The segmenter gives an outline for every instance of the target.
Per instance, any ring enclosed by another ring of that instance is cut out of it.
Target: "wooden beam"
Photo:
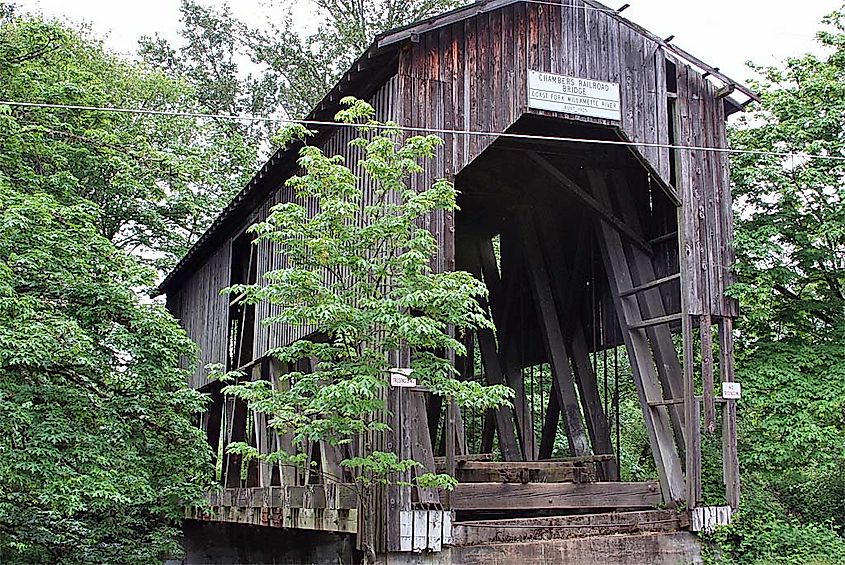
[[[511,483],[560,483],[567,482],[574,483],[597,482],[596,464],[576,464],[564,462],[468,462],[458,467],[457,478],[462,483],[486,483],[490,482]]]
[[[710,314],[704,314],[699,318],[700,328],[700,340],[702,360],[702,379],[704,403],[704,417],[705,429],[708,434],[714,434],[716,425],[715,422],[715,404],[713,354],[712,320]]]
[[[511,284],[506,287],[502,284],[500,272],[496,260],[492,239],[484,238],[478,242],[478,254],[481,273],[488,290],[492,317],[497,330],[500,364],[502,368],[506,384],[514,390],[515,394],[513,411],[524,459],[532,459],[536,456],[534,442],[533,417],[528,412],[521,367],[516,367],[511,358],[513,351],[512,342],[507,341],[507,317],[514,290]],[[483,438],[482,451],[489,451],[488,447],[492,448],[492,444],[487,442],[486,434]]]
[[[628,328],[632,330],[649,328],[655,326],[667,324],[681,320],[681,313],[671,314],[642,320],[629,324]]]
[[[662,532],[673,533],[688,528],[688,522],[685,518],[685,514],[672,510],[642,510],[640,511],[614,512],[526,518],[491,519],[454,522],[452,528],[452,546],[475,546],[493,544],[525,544],[537,539],[547,544],[549,539],[569,539],[573,537],[585,537],[608,536],[615,534],[639,534],[643,532]],[[551,562],[552,559],[540,553],[532,563]]]
[[[646,334],[651,344],[659,381],[665,397],[678,398],[683,397],[683,381],[682,370],[669,325],[646,326]],[[617,174],[613,174],[614,186],[620,209],[620,216],[630,225],[640,233],[644,233],[633,199],[630,186],[626,179]],[[662,293],[656,288],[650,288],[638,292],[638,297],[626,300],[630,306],[638,304],[642,315],[652,318],[659,318],[667,314]],[[652,260],[632,247],[629,252],[632,282],[640,287],[646,286],[656,279],[656,273]],[[669,408],[673,434],[679,449],[684,450],[686,442],[683,410],[679,406]]]
[[[495,336],[491,329],[480,329],[476,332],[481,358],[489,385],[506,384],[499,357]],[[522,456],[517,444],[514,426],[514,413],[509,407],[501,407],[495,410],[498,435],[503,458],[507,460],[520,460]],[[467,259],[467,270],[481,281],[483,279],[481,259],[477,246],[474,254],[470,253]],[[480,302],[482,309],[488,310],[488,304],[483,298]],[[494,283],[494,289],[498,287]]]
[[[521,484],[499,483],[470,483],[458,484],[450,496],[452,510],[460,511],[512,511],[516,509],[524,510],[579,509],[651,508],[660,504],[662,499],[658,482],[619,482],[574,484],[570,483],[535,483]]]
[[[663,491],[669,502],[683,500],[684,496],[683,474],[678,451],[675,446],[668,411],[663,406],[651,407],[648,402],[662,400],[663,395],[652,357],[652,350],[644,331],[628,329],[630,325],[642,321],[642,316],[637,306],[619,297],[620,291],[635,287],[621,235],[608,222],[601,222],[599,228],[600,246],[614,301],[616,311],[629,358],[648,437]],[[592,170],[587,173],[596,198],[606,205],[611,202],[605,175],[598,171]]]
[[[634,295],[650,289],[655,288],[667,283],[680,279],[680,273],[676,273],[671,275],[644,283],[633,288],[620,293],[620,297],[625,297]]]
[[[574,332],[571,343],[570,350],[581,400],[587,422],[594,454],[611,454],[613,451],[607,417],[604,411],[598,391],[597,379],[590,362],[586,338],[583,332],[583,327],[577,326]],[[602,479],[610,481],[618,480],[616,465],[610,462],[602,466]]]
[[[558,396],[556,380],[553,379],[550,397],[549,397],[543,424],[541,431],[541,439],[538,451],[538,459],[547,459],[552,457],[554,446],[554,442],[557,434],[561,411],[558,400]]]
[[[530,159],[553,178],[558,184],[576,197],[591,210],[600,216],[627,239],[648,254],[652,254],[651,246],[625,223],[617,217],[603,204],[598,201],[585,191],[576,183],[570,179],[544,157],[529,151],[528,155]]]
[[[567,435],[573,455],[588,454],[590,449],[585,431],[573,376],[556,309],[533,217],[529,209],[521,208],[518,213],[520,231],[522,235],[529,276],[544,337],[544,342],[554,378],[557,382],[555,387],[558,397],[558,401],[566,420]]]
[[[536,211],[540,239],[549,269],[558,315],[570,344],[568,350],[592,447],[594,453],[611,453],[613,449],[606,415],[604,411],[598,389],[596,377],[590,362],[587,343],[583,328],[573,317],[573,299],[576,295],[575,285],[582,275],[581,270],[584,256],[582,243],[576,250],[576,256],[574,260],[568,260],[561,245],[559,232],[555,228],[554,219],[548,211]],[[604,474],[601,478],[605,480],[617,480],[615,465],[604,465],[602,469]],[[568,273],[567,265],[571,261],[573,271]],[[584,240],[582,229],[580,239]]]
[[[740,479],[737,441],[736,400],[728,400],[722,412],[723,468],[724,483],[726,488],[726,499],[731,508],[738,509],[740,494]],[[734,382],[733,345],[733,320],[729,318],[721,318],[719,322],[720,354],[720,371],[723,382]]]

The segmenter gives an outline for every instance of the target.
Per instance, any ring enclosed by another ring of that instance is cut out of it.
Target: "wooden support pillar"
[[[613,224],[602,219],[598,229],[601,250],[626,348],[628,354],[649,439],[665,500],[669,502],[684,500],[684,483],[679,454],[674,443],[670,418],[665,406],[654,406],[650,403],[662,401],[662,392],[645,329],[630,329],[631,325],[643,321],[642,314],[636,302],[621,298],[620,293],[635,287],[626,253],[627,242],[623,240]],[[601,171],[591,170],[588,174],[593,193],[597,201],[608,207],[611,201],[605,176]]]
[[[540,240],[549,270],[559,318],[570,344],[569,353],[592,447],[595,454],[611,454],[613,450],[607,418],[603,408],[597,385],[597,379],[590,362],[587,340],[579,320],[574,320],[572,304],[577,294],[575,286],[583,274],[581,270],[585,256],[582,245],[577,251],[570,271],[566,266],[567,261],[561,250],[558,232],[554,228],[553,219],[547,212],[537,211]],[[605,480],[618,480],[615,464],[606,461],[602,466]],[[582,231],[582,243],[585,238]]]
[[[658,376],[665,398],[682,398],[684,389],[682,370],[670,328],[667,324],[660,324],[646,328],[646,333],[651,344]],[[632,198],[630,185],[623,175],[617,173],[613,177],[616,198],[619,202],[620,216],[624,222],[638,233],[644,233]],[[655,286],[626,297],[625,301],[636,301],[644,318],[649,319],[663,318],[667,313],[660,289]],[[635,285],[645,285],[657,279],[656,274],[651,258],[639,248],[630,245],[629,251],[631,272]],[[668,408],[670,414],[674,436],[679,449],[683,451],[686,445],[683,409],[681,405],[673,405]]]
[[[728,399],[723,408],[722,419],[723,459],[723,474],[726,490],[726,500],[732,508],[737,509],[739,505],[740,493],[740,482],[737,440],[737,421],[736,400]],[[733,345],[733,319],[725,317],[720,319],[719,324],[720,352],[720,374],[723,382],[734,382]]]
[[[552,457],[554,446],[554,441],[556,437],[560,418],[560,406],[558,402],[557,383],[553,379],[551,392],[546,409],[543,426],[541,432],[541,440],[538,453],[538,459],[548,459]]]
[[[587,455],[590,449],[583,423],[574,381],[556,309],[548,276],[542,255],[540,244],[533,217],[529,209],[524,208],[519,210],[519,228],[523,238],[524,248],[531,286],[543,332],[545,344],[553,375],[557,385],[555,389],[558,395],[558,401],[566,420],[567,437],[574,456]]]
[[[705,430],[709,434],[714,434],[716,426],[714,380],[713,351],[712,320],[710,314],[703,314],[699,319],[702,362],[702,376]]]
[[[497,330],[500,363],[505,379],[505,383],[514,390],[514,416],[524,459],[529,460],[536,458],[534,441],[533,418],[527,409],[527,404],[522,376],[522,368],[514,361],[515,341],[508,338],[508,312],[513,301],[514,287],[511,283],[506,287],[502,283],[501,276],[496,261],[492,238],[479,240],[478,249],[478,257],[481,274],[488,289],[492,317]],[[487,443],[483,442],[482,452],[486,452]],[[488,436],[482,436],[486,440]]]
[[[613,450],[607,418],[602,405],[598,390],[597,379],[590,362],[586,339],[582,327],[578,326],[575,330],[572,339],[570,351],[579,391],[587,421],[594,454],[612,454]],[[619,480],[617,473],[616,464],[612,461],[607,461],[600,464],[604,480],[611,481]]]
[[[491,329],[478,329],[476,335],[482,361],[489,385],[506,384],[497,349],[496,337]],[[516,461],[523,458],[518,447],[514,430],[514,417],[513,410],[508,407],[501,407],[495,410],[497,429],[502,456],[507,461]],[[480,253],[477,248],[475,253],[470,253],[467,259],[467,270],[480,280],[483,280],[483,272]],[[494,292],[498,291],[499,278],[491,276],[491,282],[494,287]],[[480,304],[483,309],[488,310],[488,304],[483,299]]]
[[[521,455],[517,445],[514,429],[514,418],[513,411],[508,407],[499,407],[495,412],[500,448],[504,461],[516,461],[521,459]],[[489,385],[505,384],[497,352],[495,338],[491,329],[480,329],[477,334],[482,361]]]

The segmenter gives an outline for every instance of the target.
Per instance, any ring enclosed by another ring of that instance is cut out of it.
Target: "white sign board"
[[[722,385],[722,397],[725,399],[729,399],[736,400],[741,398],[741,387],[740,383],[736,382],[723,382]]]
[[[391,386],[396,387],[416,387],[417,385],[416,379],[410,378],[414,369],[408,368],[390,368]]]
[[[528,74],[528,107],[532,108],[621,121],[620,86],[616,83],[567,76],[530,70]]]

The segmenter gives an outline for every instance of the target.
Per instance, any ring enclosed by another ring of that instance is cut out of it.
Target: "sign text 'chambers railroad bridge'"
[[[510,385],[516,392],[514,407],[487,414],[462,411],[418,388],[388,388],[392,434],[385,448],[425,464],[421,472],[450,472],[460,483],[448,494],[405,486],[387,486],[366,506],[346,484],[355,480],[337,464],[359,447],[302,446],[315,465],[302,471],[255,462],[243,470],[238,455],[223,455],[223,492],[210,495],[212,512],[191,514],[196,519],[356,534],[358,546],[380,554],[526,539],[533,532],[575,532],[579,524],[615,533],[635,519],[644,528],[683,528],[686,515],[672,509],[701,506],[701,429],[721,431],[725,506],[737,507],[739,494],[734,401],[713,382],[733,382],[732,327],[738,305],[724,293],[732,281],[732,228],[727,153],[690,148],[726,148],[725,119],[756,95],[704,63],[592,0],[527,1],[486,0],[379,36],[307,119],[330,121],[344,95],[369,100],[381,120],[441,133],[446,143],[415,181],[428,187],[437,178],[451,178],[460,192],[458,213],[435,213],[428,224],[439,244],[435,270],[467,270],[485,282],[491,295],[487,307],[499,330],[466,336],[469,357],[455,360],[463,378]],[[201,348],[201,365],[228,359],[229,368],[247,368],[249,377],[284,387],[289,368],[267,358],[266,351],[304,337],[302,328],[261,324],[273,308],[234,306],[218,290],[232,283],[262,281],[262,273],[279,267],[272,244],[252,245],[246,227],[267,217],[269,208],[294,197],[283,181],[298,172],[296,146],[274,154],[161,285],[171,309]],[[245,439],[264,452],[293,446],[238,400],[227,399],[199,368],[190,384],[211,394],[214,402],[201,422],[212,445]],[[621,370],[633,380],[658,481],[621,481],[619,467],[620,396],[613,376]],[[347,147],[352,128],[321,126],[314,142],[328,154],[342,154],[353,169],[361,154]],[[462,135],[461,130],[525,135],[521,136]],[[583,139],[637,144],[576,142]]]

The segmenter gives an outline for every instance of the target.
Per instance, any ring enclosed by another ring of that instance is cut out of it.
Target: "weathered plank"
[[[499,483],[473,483],[459,484],[450,495],[451,509],[458,511],[505,511],[517,508],[521,510],[651,508],[663,502],[658,482],[611,482],[578,484],[566,483],[537,483],[521,484]]]
[[[544,343],[556,383],[555,390],[558,396],[558,401],[566,418],[567,436],[573,455],[583,455],[589,453],[590,449],[584,426],[575,386],[575,382],[564,341],[540,245],[533,216],[528,209],[523,208],[518,212],[519,226],[523,239],[531,286],[545,338]]]
[[[664,493],[668,501],[682,500],[684,496],[683,475],[679,455],[673,440],[669,415],[665,406],[650,406],[649,402],[662,400],[662,392],[652,357],[651,348],[644,330],[625,330],[631,325],[642,321],[642,315],[637,305],[619,297],[620,293],[635,286],[626,254],[623,240],[609,224],[602,222],[600,229],[600,247],[611,287],[616,311],[629,357],[648,436]],[[607,206],[611,201],[605,176],[597,171],[589,171],[588,175],[593,192],[597,199]]]

